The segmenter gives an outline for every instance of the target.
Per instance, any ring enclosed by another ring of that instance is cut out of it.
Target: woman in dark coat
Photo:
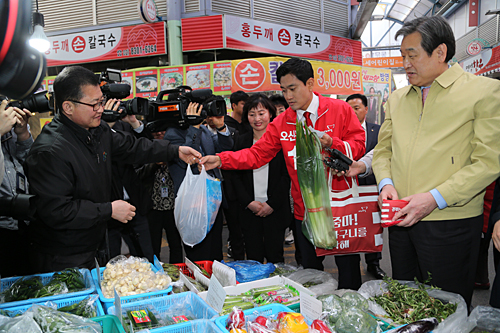
[[[247,259],[264,262],[264,258],[273,263],[284,262],[283,250],[284,232],[290,221],[290,204],[289,199],[290,179],[285,165],[284,154],[280,151],[269,163],[256,170],[250,170],[234,171],[234,187],[237,192],[237,198],[240,205],[239,217],[241,221],[246,250]],[[239,136],[236,140],[233,150],[240,150],[250,147],[263,136],[269,123],[276,117],[276,110],[274,104],[264,94],[255,94],[249,98],[245,104],[242,117],[243,122],[248,122],[252,128],[252,131]]]

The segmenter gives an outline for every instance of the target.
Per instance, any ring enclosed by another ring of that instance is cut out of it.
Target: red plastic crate
[[[212,268],[213,262],[211,261],[195,261],[194,263],[198,265],[204,269],[211,275],[212,273]],[[183,274],[190,277],[194,279],[194,275],[193,274],[188,268],[186,264],[182,263],[178,264],[173,264],[179,267]]]

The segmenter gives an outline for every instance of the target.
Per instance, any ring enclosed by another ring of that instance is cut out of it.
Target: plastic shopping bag
[[[199,175],[194,175],[190,167],[188,167],[183,181],[178,191],[175,201],[174,213],[175,217],[176,225],[183,241],[186,245],[193,246],[202,242],[212,227],[218,212],[222,200],[221,183],[208,175],[204,167]]]

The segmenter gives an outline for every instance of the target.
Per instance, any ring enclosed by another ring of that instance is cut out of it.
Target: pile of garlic
[[[118,256],[109,261],[103,273],[103,277],[101,281],[101,285],[103,294],[106,298],[114,298],[114,288],[120,296],[128,296],[148,292],[165,289],[170,285],[171,281],[170,277],[161,271],[156,273],[152,271],[150,262],[142,258],[132,257]]]

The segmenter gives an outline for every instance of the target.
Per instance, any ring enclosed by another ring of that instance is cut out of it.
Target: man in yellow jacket
[[[400,198],[409,202],[393,219],[403,218],[402,222],[389,229],[389,240],[393,274],[394,279],[411,280],[416,277],[423,281],[432,276],[431,283],[445,290],[461,294],[469,305],[471,300],[482,226],[483,197],[485,188],[499,176],[500,170],[500,82],[466,73],[457,63],[449,68],[448,63],[455,53],[455,40],[452,29],[442,17],[422,17],[406,23],[397,33],[396,37],[403,36],[401,51],[404,66],[411,85],[398,90],[392,94],[387,103],[386,117],[380,131],[378,144],[375,149],[372,166],[380,189],[379,204],[383,200]]]

